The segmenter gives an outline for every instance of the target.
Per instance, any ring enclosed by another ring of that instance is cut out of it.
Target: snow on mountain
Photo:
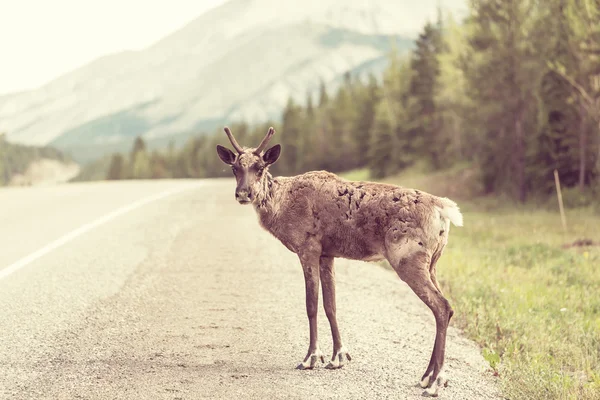
[[[181,29],[142,51],[119,53],[102,57],[84,67],[66,74],[38,89],[0,97],[0,131],[7,131],[10,140],[29,144],[51,144],[72,152],[75,157],[85,150],[87,158],[123,147],[139,134],[149,139],[163,138],[208,129],[227,121],[243,119],[253,123],[277,117],[290,95],[299,101],[305,100],[307,91],[316,89],[321,81],[336,82],[347,71],[381,69],[393,40],[400,49],[408,48],[426,20],[435,20],[437,0],[406,1],[364,0],[232,0],[204,14]],[[464,5],[464,0],[447,0],[440,3],[445,9],[460,10]]]

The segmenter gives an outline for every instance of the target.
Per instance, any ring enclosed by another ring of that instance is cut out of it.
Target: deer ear
[[[266,151],[263,156],[263,160],[267,165],[274,164],[278,159],[280,155],[281,149],[281,145],[277,144]]]
[[[220,145],[217,145],[217,152],[219,157],[223,162],[227,164],[232,165],[235,161],[236,156],[235,155],[232,151],[225,147]]]

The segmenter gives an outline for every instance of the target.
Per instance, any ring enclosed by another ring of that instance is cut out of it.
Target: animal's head
[[[242,148],[237,142],[228,127],[223,128],[229,139],[237,154],[223,146],[217,144],[217,152],[220,159],[225,163],[231,166],[232,170],[237,182],[235,193],[236,200],[241,204],[250,204],[255,200],[257,195],[264,187],[264,180],[269,166],[277,161],[280,155],[281,146],[278,144],[263,152],[274,133],[274,128],[271,127],[258,147],[254,148]]]

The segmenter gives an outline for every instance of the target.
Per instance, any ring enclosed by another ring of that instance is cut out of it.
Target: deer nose
[[[236,200],[240,202],[250,202],[252,199],[252,194],[249,190],[245,189],[241,189],[237,191],[236,192]]]

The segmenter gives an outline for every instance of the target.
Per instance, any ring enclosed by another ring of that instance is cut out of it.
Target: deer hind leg
[[[443,386],[447,383],[442,370],[444,363],[446,337],[449,321],[453,312],[451,306],[433,282],[430,275],[431,261],[424,248],[415,242],[414,246],[410,239],[401,247],[387,244],[388,260],[399,276],[431,310],[435,318],[436,324],[436,336],[429,364],[420,381],[421,387],[426,388],[425,394],[432,396],[437,396],[439,386]]]
[[[431,385],[430,392],[435,392],[438,387],[447,385],[448,380],[442,365],[435,383],[432,379],[432,375],[434,366],[434,358],[432,356],[427,370],[420,382],[420,387],[426,388]],[[443,252],[443,246],[441,249],[435,252],[432,258],[429,269],[431,281],[446,303],[447,303],[442,290],[437,280],[436,273],[436,265]],[[448,317],[448,325],[453,315],[454,311],[448,303],[449,310]]]
[[[327,364],[326,368],[331,369],[335,369],[343,367],[346,358],[350,362],[351,357],[346,348],[343,346],[339,332],[336,316],[335,278],[334,261],[334,257],[326,257],[322,256],[320,259],[320,278],[322,286],[323,296],[323,304],[325,312],[330,324],[333,342],[333,355],[331,361]]]
[[[431,281],[439,292],[443,295],[443,293],[439,284],[437,280],[436,273],[436,265],[441,255],[441,251],[436,251],[432,257],[429,269]]]
[[[435,252],[432,258],[430,265],[430,277],[432,282],[436,288],[440,293],[443,297],[443,292],[437,280],[436,273],[437,272],[436,267],[437,262],[441,256],[443,252],[443,246],[442,248]],[[454,313],[454,312],[451,308],[449,316],[449,322],[452,317]]]
[[[317,327],[318,296],[319,286],[319,268],[320,248],[316,252],[314,246],[309,246],[303,251],[298,253],[302,266],[305,280],[306,298],[306,309],[309,322],[309,328],[310,340],[307,354],[301,363],[297,367],[297,369],[305,370],[306,369],[313,369],[319,359],[324,363],[324,357],[318,346]]]

